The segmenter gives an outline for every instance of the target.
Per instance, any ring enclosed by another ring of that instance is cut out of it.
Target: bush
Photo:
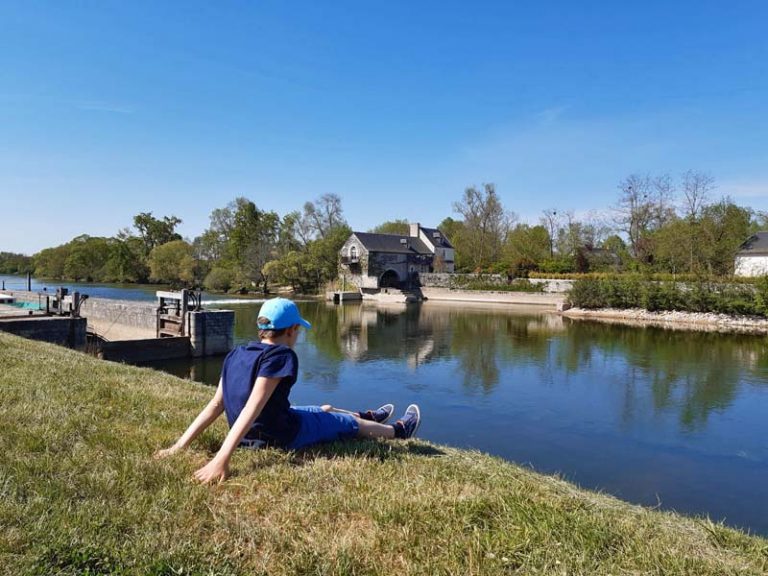
[[[231,269],[222,267],[214,267],[207,275],[204,281],[204,285],[206,289],[214,291],[221,291],[225,292],[230,289],[234,281],[235,274]]]
[[[757,314],[768,316],[768,276],[762,276],[755,281],[755,309]]]
[[[582,308],[591,309],[601,308],[606,306],[602,291],[602,281],[591,278],[584,278],[575,282],[568,295],[568,299],[571,305]]]
[[[590,309],[603,308],[644,308],[650,311],[669,311],[676,310],[690,312],[768,316],[768,279],[763,279],[753,287],[749,284],[718,284],[710,282],[692,282],[684,284],[643,279],[637,276],[626,275],[601,278],[586,277],[574,282],[568,298],[573,306]]]
[[[558,274],[569,273],[573,273],[575,270],[575,262],[569,258],[554,258],[543,260],[538,267],[541,272]]]

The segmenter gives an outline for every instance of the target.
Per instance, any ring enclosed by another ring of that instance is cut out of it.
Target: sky
[[[402,218],[432,227],[450,215],[466,187],[493,183],[505,207],[533,224],[545,209],[603,214],[617,202],[619,181],[631,173],[680,175],[690,169],[708,172],[717,180],[716,194],[758,210],[768,210],[768,3],[762,1],[450,1],[351,0],[303,1],[72,1],[0,0],[0,250],[31,254],[79,235],[112,236],[141,212],[179,216],[181,234],[192,239],[208,226],[210,212],[241,196],[282,215],[326,193],[339,194],[350,227],[365,231],[386,220]]]

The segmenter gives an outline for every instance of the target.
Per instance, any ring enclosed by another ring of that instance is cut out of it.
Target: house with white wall
[[[734,275],[744,277],[754,277],[763,276],[768,274],[768,232],[763,231],[753,235],[744,242],[737,253],[735,258]]]

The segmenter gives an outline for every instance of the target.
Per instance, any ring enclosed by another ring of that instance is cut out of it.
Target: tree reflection
[[[654,327],[631,327],[584,321],[573,321],[564,337],[566,341],[558,349],[557,364],[569,372],[591,367],[594,358],[626,363],[624,418],[626,422],[632,419],[642,396],[649,394],[654,412],[678,410],[680,422],[684,429],[691,431],[704,428],[712,411],[727,409],[738,395],[738,388],[745,376],[765,370],[767,360],[763,337],[671,330]]]

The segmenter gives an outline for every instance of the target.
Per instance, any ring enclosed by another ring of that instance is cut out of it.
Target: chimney
[[[419,233],[420,225],[417,221],[416,223],[410,223],[409,226],[409,236],[412,237],[419,238]]]

